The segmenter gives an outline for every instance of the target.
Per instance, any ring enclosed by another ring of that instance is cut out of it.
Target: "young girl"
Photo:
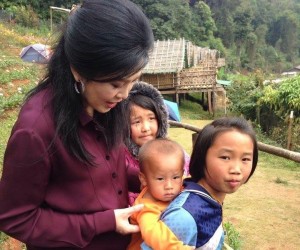
[[[194,246],[198,249],[222,249],[224,238],[224,234],[222,226],[222,206],[226,195],[235,192],[242,184],[246,183],[255,171],[258,159],[258,152],[257,143],[254,131],[248,122],[242,118],[221,118],[204,127],[198,136],[192,154],[190,164],[190,172],[191,178],[184,180],[184,191],[173,200],[166,210],[162,214],[161,219],[184,244]],[[167,241],[164,249],[169,249]]]
[[[126,249],[129,242],[131,233],[139,231],[138,226],[129,224],[128,217],[142,206],[128,208],[128,190],[139,192],[140,186],[137,169],[126,168],[123,148],[124,114],[120,102],[126,99],[133,85],[138,79],[149,58],[148,54],[152,47],[154,39],[149,21],[138,6],[127,0],[84,0],[81,5],[74,8],[64,26],[47,67],[46,74],[39,84],[31,91],[22,108],[10,136],[4,158],[2,178],[0,182],[0,230],[26,243],[26,249],[31,250],[60,249],[81,249],[85,250],[98,249],[115,250]]]
[[[126,152],[126,162],[127,166],[136,167],[134,168],[139,169],[139,163],[137,158],[140,147],[148,141],[157,138],[167,138],[168,120],[168,112],[163,100],[161,93],[154,87],[150,84],[139,81],[133,87],[128,98],[124,101],[125,109],[127,112],[128,123],[130,124],[125,141],[127,147]],[[186,177],[189,173],[188,169],[189,161],[189,156],[185,152],[185,161],[184,174]],[[138,194],[134,193],[129,193],[129,203],[132,205]]]

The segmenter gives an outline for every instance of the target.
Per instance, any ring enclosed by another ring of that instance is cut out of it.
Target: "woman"
[[[125,249],[130,239],[130,233],[137,232],[139,228],[128,223],[128,217],[134,212],[140,210],[141,206],[128,208],[128,191],[138,191],[140,185],[136,169],[126,169],[125,164],[124,148],[122,142],[124,126],[122,106],[118,104],[126,98],[135,81],[140,77],[141,71],[148,61],[148,53],[153,45],[153,36],[148,20],[139,8],[128,0],[85,0],[83,4],[72,10],[68,20],[51,58],[46,75],[37,87],[30,92],[21,110],[8,143],[4,159],[3,173],[0,185],[0,230],[26,243],[27,250],[58,249]]]

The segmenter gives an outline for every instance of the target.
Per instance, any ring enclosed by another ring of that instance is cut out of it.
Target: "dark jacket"
[[[9,139],[4,158],[3,174],[0,183],[0,230],[26,243],[28,250],[42,250],[50,248],[61,249],[107,250],[111,249],[118,250],[126,249],[130,236],[123,236],[115,232],[115,222],[114,209],[128,207],[128,183],[132,183],[132,190],[139,190],[139,185],[136,169],[125,169],[124,145],[120,145],[108,153],[104,141],[103,134],[96,130],[96,125],[86,113],[81,113],[79,131],[82,142],[86,148],[95,158],[96,166],[90,166],[82,163],[68,152],[58,137],[54,138],[55,130],[51,107],[47,100],[51,99],[49,91],[45,90],[30,99],[23,107]]]

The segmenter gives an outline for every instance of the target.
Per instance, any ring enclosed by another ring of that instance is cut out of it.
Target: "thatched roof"
[[[164,73],[177,72],[183,69],[184,67],[185,44],[184,38],[179,40],[175,40],[157,41],[154,43],[154,47],[152,51],[149,56],[149,62],[145,68],[144,67],[143,73]]]
[[[178,40],[173,40],[157,41],[154,43],[154,47],[153,51],[149,54],[149,62],[142,72],[145,74],[174,73],[179,72],[185,68],[194,66],[206,60],[217,60],[218,54],[218,50],[212,50],[208,48],[199,47],[194,45],[190,42],[183,39]]]

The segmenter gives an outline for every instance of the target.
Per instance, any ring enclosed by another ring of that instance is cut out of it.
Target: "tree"
[[[285,13],[284,14],[280,19],[283,29],[282,28],[281,39],[282,40],[280,46],[281,51],[288,55],[288,61],[294,62],[295,58],[299,56],[297,53],[300,45],[298,38],[300,26],[295,13],[289,11]]]
[[[241,50],[246,41],[246,39],[250,32],[252,32],[251,19],[251,13],[241,9],[239,9],[238,13],[237,11],[234,17],[234,29],[235,39],[237,50],[237,55],[240,56],[241,54]]]
[[[252,69],[254,65],[254,64],[257,47],[257,43],[258,39],[255,33],[252,32],[248,34],[246,38],[246,54],[249,59],[249,63]]]
[[[174,39],[184,37],[188,39],[191,35],[191,31],[190,29],[192,20],[191,19],[191,14],[188,2],[183,0],[148,0],[144,1],[138,0],[134,0],[134,2],[141,6],[148,18],[150,19],[155,38],[160,40],[169,39]]]
[[[192,9],[193,15],[193,31],[195,38],[195,40],[199,42],[203,41],[207,41],[214,36],[214,32],[217,30],[213,17],[212,19],[212,14],[208,5],[207,6],[204,2],[200,1],[200,2],[196,3]]]
[[[47,0],[43,1],[37,0],[2,0],[0,4],[0,8],[4,8],[4,9],[8,8],[12,6],[21,6],[29,8],[28,6],[36,13],[38,14],[40,19],[48,19],[50,14],[49,15],[49,10],[50,6],[53,6],[67,8],[71,8],[72,4],[76,4],[76,1],[68,0]],[[80,0],[77,1],[80,2]]]

